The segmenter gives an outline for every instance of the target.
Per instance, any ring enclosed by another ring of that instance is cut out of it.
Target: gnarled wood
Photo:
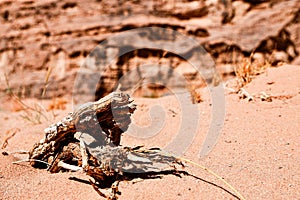
[[[78,138],[75,137],[75,133],[80,131],[82,133],[80,136],[86,143],[90,143],[85,135],[93,135],[93,136],[98,144],[114,146],[119,145],[122,133],[127,129],[130,122],[130,115],[135,111],[135,106],[128,95],[121,93],[114,92],[98,101],[86,103],[73,112],[68,114],[67,116],[57,123],[52,125],[45,129],[45,137],[40,142],[36,143],[30,152],[29,158],[40,160],[47,162],[51,165],[51,162],[64,147],[71,143],[77,144],[79,146]],[[41,164],[40,163],[32,162],[33,167]]]
[[[32,159],[31,165],[37,167],[43,167],[41,163],[36,161],[39,160],[48,163],[48,170],[53,173],[68,170],[72,171],[83,170],[88,175],[94,178],[95,182],[92,184],[94,188],[96,184],[100,187],[112,187],[113,182],[128,179],[132,179],[140,176],[144,178],[167,174],[179,174],[174,165],[182,163],[176,158],[163,152],[159,149],[151,149],[147,150],[140,147],[132,148],[119,146],[121,138],[121,134],[126,131],[131,121],[130,117],[136,108],[129,96],[118,92],[114,92],[96,102],[90,102],[83,105],[57,123],[52,125],[45,129],[45,137],[39,142],[34,145],[30,152],[29,158]],[[112,189],[112,195],[111,199],[116,199],[117,191]]]

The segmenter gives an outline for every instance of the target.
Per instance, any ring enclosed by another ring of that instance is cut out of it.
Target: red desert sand
[[[204,90],[200,90],[204,101],[198,104],[201,113],[198,131],[190,146],[182,157],[186,158],[207,167],[222,177],[232,185],[247,199],[299,199],[300,193],[300,142],[299,138],[300,122],[300,66],[285,65],[277,68],[270,68],[264,73],[258,76],[249,84],[244,87],[245,91],[254,96],[254,102],[239,98],[239,94],[231,93],[226,90],[226,114],[223,129],[216,145],[207,157],[200,159],[198,155],[210,123],[210,115],[211,107],[209,94]],[[15,154],[7,156],[0,154],[0,199],[100,199],[98,195],[91,185],[72,180],[69,177],[74,177],[86,180],[90,179],[82,172],[72,172],[52,174],[42,169],[35,169],[25,162],[13,164],[16,160],[25,159],[26,155]],[[137,180],[120,183],[119,188],[121,192],[119,199],[127,200],[132,199],[237,199],[225,190],[235,193],[218,179],[204,171],[188,163],[185,170],[199,178],[197,179],[183,174],[181,178],[171,175],[164,176],[160,179]],[[52,123],[58,121],[68,113],[73,108],[69,101],[65,110],[54,110],[57,115],[54,120],[46,121],[38,125],[32,125],[20,117],[20,112],[13,111],[12,101],[8,101],[6,97],[2,97],[0,116],[1,117],[0,138],[1,146],[14,127],[18,129],[15,135],[9,139],[6,148],[1,151],[10,152],[31,149],[34,143],[40,140],[43,136],[43,130]],[[160,132],[147,139],[140,139],[127,134],[122,137],[122,144],[129,146],[144,145],[148,147],[165,147],[177,132],[180,125],[180,107],[172,95],[157,99],[134,98],[137,105],[137,110],[133,116],[135,123],[145,126],[149,125],[149,109],[157,103],[165,109],[166,119]],[[273,100],[270,102],[261,100],[261,94],[266,94]],[[46,104],[51,102],[42,102]]]

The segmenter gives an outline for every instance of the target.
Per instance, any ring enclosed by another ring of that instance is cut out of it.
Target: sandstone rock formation
[[[234,65],[240,62],[244,57],[248,57],[253,53],[257,53],[274,65],[280,62],[290,62],[297,60],[300,50],[300,24],[300,1],[292,0],[285,1],[281,0],[235,0],[204,0],[200,1],[186,0],[161,1],[155,0],[149,2],[137,0],[123,1],[118,0],[112,1],[49,0],[45,1],[35,0],[14,1],[6,0],[0,3],[1,28],[0,41],[0,69],[1,91],[5,91],[8,87],[4,80],[9,79],[9,85],[18,95],[41,97],[43,89],[48,88],[44,97],[50,97],[71,94],[78,70],[86,58],[99,43],[118,33],[136,28],[154,26],[175,30],[181,33],[195,37],[215,60],[218,69],[222,73],[222,65],[226,64],[232,67],[225,73],[232,73]],[[111,71],[107,71],[100,83],[106,84],[98,90],[99,98],[112,90],[113,86],[120,76],[128,71],[128,65],[132,67],[134,62],[141,64],[152,61],[170,64],[170,58],[172,58],[171,68],[183,73],[187,79],[195,84],[201,85],[199,75],[184,60],[173,54],[161,51],[147,51],[141,49],[116,59],[117,68]],[[21,85],[19,79],[23,80]]]

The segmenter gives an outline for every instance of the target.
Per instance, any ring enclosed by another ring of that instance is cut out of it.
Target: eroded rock
[[[13,2],[7,1],[0,3],[1,23],[0,37],[1,81],[4,80],[4,73],[9,77],[11,88],[17,91],[26,91],[24,95],[39,97],[43,88],[47,85],[47,92],[45,97],[58,96],[71,93],[74,83],[76,73],[89,53],[101,42],[114,35],[124,31],[136,28],[154,26],[176,30],[182,33],[196,37],[214,59],[218,66],[227,65],[234,65],[255,52],[262,54],[263,58],[275,65],[280,62],[291,62],[296,59],[300,51],[299,13],[300,3],[296,1],[266,0],[222,1],[170,1],[162,3],[161,1],[139,1],[139,5],[133,0],[124,2],[110,1],[96,1],[86,2],[77,0],[71,1],[58,1],[52,0],[47,2],[39,1],[29,1]],[[172,63],[172,68],[183,66],[185,61],[172,56],[168,58],[162,58],[161,54],[141,50],[131,56],[118,58],[114,61],[119,64],[114,66],[111,71],[106,72],[103,82],[104,91],[112,91],[114,82],[119,78],[121,72],[125,73],[134,60],[139,60],[145,63],[152,61],[157,62]],[[49,82],[45,84],[45,77],[49,69],[53,69],[49,78]],[[201,85],[201,79],[191,80],[195,84]],[[0,90],[4,91],[7,86],[2,83]],[[186,77],[194,77],[194,74],[182,74]],[[20,82],[19,77],[26,77],[26,81]],[[182,70],[188,72],[192,70]],[[230,73],[226,70],[226,74]]]

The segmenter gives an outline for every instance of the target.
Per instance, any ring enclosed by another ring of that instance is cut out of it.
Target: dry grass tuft
[[[269,62],[265,61],[261,62],[263,61],[252,60],[252,55],[248,58],[244,58],[241,64],[240,64],[235,67],[235,74],[237,78],[238,82],[238,87],[241,88],[252,81],[253,77],[254,77],[262,73],[268,68],[271,66]]]
[[[6,90],[6,94],[13,100],[12,103],[14,104],[14,108],[12,108],[16,111],[23,111],[23,114],[21,114],[21,117],[25,120],[33,124],[41,124],[43,120],[45,121],[49,121],[50,117],[48,112],[47,111],[44,107],[44,106],[39,103],[35,102],[30,104],[21,99],[21,97],[20,97],[14,93],[13,89],[10,86],[9,79],[6,73],[5,75],[5,81],[7,89]]]
[[[201,95],[199,91],[197,91],[197,87],[196,86],[191,84],[191,85],[188,86],[188,89],[191,95],[191,99],[193,104],[195,104],[203,102],[202,96]]]

